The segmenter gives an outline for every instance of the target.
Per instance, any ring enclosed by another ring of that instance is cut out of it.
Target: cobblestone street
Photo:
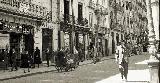
[[[160,77],[160,39],[159,16],[159,0],[0,0],[0,83],[159,83]]]
[[[56,71],[51,72],[47,73],[33,75],[25,77],[22,77],[17,79],[13,79],[2,81],[0,83],[123,83],[123,82],[120,77],[119,71],[118,70],[118,66],[112,56],[111,57],[111,58],[103,60],[103,61],[96,63],[98,64],[93,64],[93,63],[80,66],[78,68],[73,71],[69,72],[62,72],[60,73]],[[148,67],[146,63],[146,60],[150,59],[148,55],[134,55],[136,56],[131,56],[130,59],[129,69],[128,82],[126,83],[147,83],[148,80],[149,82],[149,74]]]

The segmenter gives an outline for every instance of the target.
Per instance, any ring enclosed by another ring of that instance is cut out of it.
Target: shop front
[[[28,51],[28,54],[31,56],[33,56],[34,48],[34,26],[33,26],[28,23],[24,23],[16,21],[13,22],[13,18],[15,18],[14,16],[6,15],[1,14],[1,16],[0,17],[4,17],[2,18],[0,18],[0,48],[1,50],[3,49],[7,49],[9,53],[9,50],[14,49],[15,49],[17,56],[17,62],[19,67],[20,65],[20,60],[22,56],[21,55],[23,51]],[[26,19],[20,18],[18,18],[24,21]],[[3,18],[5,17],[5,19]],[[1,55],[0,57],[2,57]],[[6,21],[7,20],[9,21]]]

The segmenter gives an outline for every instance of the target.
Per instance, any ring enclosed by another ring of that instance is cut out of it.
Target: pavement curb
[[[30,76],[38,74],[46,73],[50,72],[57,71],[55,68],[54,69],[43,71],[36,72],[30,73],[26,73],[21,75],[17,75],[12,77],[1,78],[3,79],[0,78],[0,82],[1,81],[12,79],[17,79],[18,78]],[[79,66],[84,66],[85,65],[92,64],[94,62],[91,60],[87,60],[83,62],[81,62]],[[103,58],[102,58],[100,62],[111,59],[113,58],[105,57]]]
[[[30,76],[38,74],[46,73],[56,71],[54,68],[53,70],[43,71],[36,72],[30,73],[28,73],[24,74],[11,77],[9,77],[1,79],[0,80],[1,81],[12,79],[17,79],[18,78]]]

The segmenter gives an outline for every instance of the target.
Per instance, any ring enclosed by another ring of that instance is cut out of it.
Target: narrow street
[[[118,70],[118,66],[112,56],[110,57],[112,58],[96,63],[98,64],[89,64],[81,66],[79,66],[76,70],[69,72],[62,72],[60,73],[56,71],[51,72],[47,73],[40,74],[24,77],[19,78],[17,79],[13,79],[2,81],[0,83],[125,83],[120,79],[120,75]],[[146,63],[144,61],[149,59],[149,56],[147,55],[134,55],[136,56],[131,56],[130,59],[129,69],[128,82],[126,83],[147,83],[148,80],[149,82],[149,76],[147,76],[148,71],[148,67]],[[143,79],[139,79],[142,78],[143,76]],[[135,75],[130,75],[133,74]],[[142,75],[145,74],[147,75]]]

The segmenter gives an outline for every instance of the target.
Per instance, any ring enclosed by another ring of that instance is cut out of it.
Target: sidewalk
[[[9,70],[5,70],[4,72],[4,70],[0,70],[0,75],[1,73],[0,77],[0,81],[11,79],[14,79],[24,77],[33,75],[38,74],[50,72],[55,71],[57,71],[54,66],[47,67],[46,64],[46,62],[42,62],[44,63],[40,66],[40,68],[35,67],[37,68],[32,68],[31,67],[30,72],[28,72],[24,73],[22,68],[20,68],[16,71],[14,71],[10,72]],[[79,66],[88,65],[88,64],[92,64],[92,60],[86,60],[82,62],[80,62]],[[102,61],[107,59],[111,59],[109,57],[105,57],[101,59]],[[54,65],[53,63],[52,65]]]
[[[95,83],[149,83],[149,78],[150,78],[149,74],[149,70],[147,69],[143,70],[129,70],[128,75],[128,80],[127,81],[123,81],[121,78],[121,77],[120,73],[105,79],[97,82]]]
[[[121,78],[121,74],[119,73],[108,78],[101,80],[95,83],[149,83],[150,79],[150,73],[148,68],[146,69],[130,69],[128,72],[128,77],[127,81],[123,81]],[[138,68],[140,66],[147,65],[148,59],[146,60],[140,61],[133,64],[138,65],[136,67]],[[144,55],[146,54],[142,55],[142,56],[146,56]],[[139,56],[138,54],[137,56]],[[135,57],[134,55],[133,57]]]

